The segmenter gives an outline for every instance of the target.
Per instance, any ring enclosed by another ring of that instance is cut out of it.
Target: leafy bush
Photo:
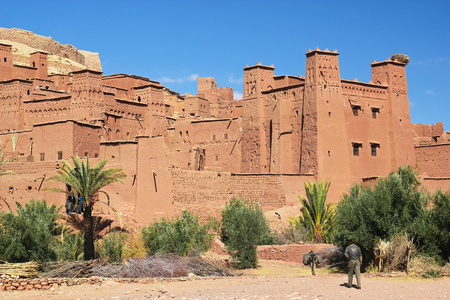
[[[426,206],[427,201],[425,195],[420,186],[418,176],[410,166],[406,167],[400,167],[397,172],[393,172],[386,178],[382,178],[376,182],[373,189],[369,186],[365,186],[358,184],[352,186],[348,194],[344,194],[342,201],[338,204],[336,212],[336,226],[333,239],[335,244],[341,246],[345,246],[351,238],[356,239],[367,255],[368,254],[373,255],[372,248],[375,243],[380,239],[387,240],[392,236],[397,233],[405,232],[411,234],[418,231],[425,226]]]
[[[74,234],[68,231],[64,231],[55,248],[56,255],[58,260],[71,260],[75,261],[80,260],[84,260],[84,241],[83,236],[79,232]]]
[[[208,233],[206,229],[199,224],[198,217],[193,215],[188,210],[183,210],[181,216],[171,221],[164,219],[164,218],[148,227],[147,226],[142,229],[142,234],[145,245],[150,255],[157,254],[173,253],[183,256],[191,254],[197,254],[205,252],[210,248],[213,235]]]
[[[222,222],[221,239],[235,262],[237,267],[242,269],[249,268],[253,268],[257,266],[257,252],[256,245],[275,244],[276,240],[270,229],[269,224],[260,207],[249,202],[234,198],[226,206],[222,211]]]
[[[420,228],[421,229],[418,234],[418,239],[421,244],[421,251],[430,256],[434,256],[437,255],[443,263],[448,262],[450,258],[450,230],[449,232],[450,225],[450,191],[444,192],[438,189],[431,197],[432,206],[428,211],[424,223]]]
[[[61,233],[61,227],[56,221],[60,216],[58,213],[59,208],[54,205],[48,206],[45,200],[41,201],[35,201],[32,199],[24,206],[17,202],[16,215],[11,212],[4,213],[0,215],[0,260],[4,260],[12,263],[16,262],[39,261],[47,261],[56,259],[55,245],[56,241],[55,237]]]
[[[105,236],[100,244],[98,248],[99,256],[104,259],[111,263],[116,262],[121,262],[125,243],[128,237],[128,234],[118,231],[112,231]]]

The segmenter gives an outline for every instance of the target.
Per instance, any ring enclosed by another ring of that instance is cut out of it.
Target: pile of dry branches
[[[37,262],[17,263],[7,263],[3,262],[1,263],[0,264],[0,275],[5,275],[18,276],[24,278],[33,278],[38,277],[39,273],[38,268],[39,270],[39,265]]]

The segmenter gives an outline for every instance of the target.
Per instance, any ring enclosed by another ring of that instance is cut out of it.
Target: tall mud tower
[[[307,53],[307,60],[305,76],[305,90],[303,120],[303,133],[300,168],[302,174],[313,173],[319,181],[332,181],[334,186],[338,186],[347,182],[350,176],[349,157],[349,149],[347,132],[344,111],[347,105],[342,95],[338,55],[337,51],[331,52],[327,50],[321,51],[316,49]]]
[[[264,173],[269,172],[269,163],[270,155],[267,150],[270,149],[270,130],[264,110],[264,101],[262,93],[265,90],[272,84],[274,75],[274,67],[270,66],[264,66],[259,63],[257,65],[244,68],[243,112],[243,126],[242,149],[242,157],[241,172],[246,173]]]

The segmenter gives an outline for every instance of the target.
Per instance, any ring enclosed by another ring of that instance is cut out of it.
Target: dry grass
[[[133,233],[128,236],[128,238],[123,249],[122,259],[126,260],[127,259],[139,258],[142,259],[146,257],[147,253],[144,242],[139,233]]]
[[[409,264],[409,275],[414,277],[431,278],[436,278],[441,277],[445,270],[449,266],[443,266],[445,267],[440,266],[435,262],[434,258],[430,257],[420,256],[420,255],[412,258]]]

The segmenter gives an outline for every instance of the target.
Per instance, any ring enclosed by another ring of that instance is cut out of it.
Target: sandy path
[[[241,276],[230,278],[209,278],[176,280],[171,282],[164,281],[150,284],[136,283],[128,284],[118,283],[112,280],[105,281],[100,285],[85,285],[62,287],[52,291],[38,291],[4,292],[0,293],[0,299],[450,299],[450,278],[443,278],[435,280],[413,280],[406,278],[395,279],[375,278],[369,278],[363,274],[362,279],[362,290],[344,287],[343,284],[346,280],[346,274],[320,274],[314,277],[307,274],[308,268],[270,262],[256,271],[250,271]]]

